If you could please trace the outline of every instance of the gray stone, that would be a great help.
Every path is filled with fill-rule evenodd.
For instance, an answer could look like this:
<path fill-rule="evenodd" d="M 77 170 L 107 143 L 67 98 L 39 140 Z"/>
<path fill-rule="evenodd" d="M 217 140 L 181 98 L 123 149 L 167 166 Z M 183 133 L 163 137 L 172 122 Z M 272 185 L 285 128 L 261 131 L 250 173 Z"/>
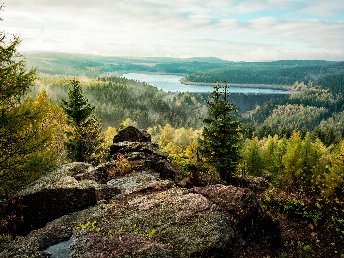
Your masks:
<path fill-rule="evenodd" d="M 159 178 L 159 174 L 146 171 L 142 171 L 140 172 L 134 172 L 128 175 L 111 180 L 107 182 L 107 186 L 110 188 L 118 189 L 120 193 L 125 194 L 129 194 L 135 192 L 137 192 L 148 189 L 162 190 L 170 188 L 174 185 L 170 180 L 162 180 Z"/>
<path fill-rule="evenodd" d="M 113 143 L 126 142 L 124 141 L 135 142 L 151 142 L 151 136 L 145 131 L 144 130 L 140 130 L 132 126 L 130 126 L 118 132 L 118 134 L 114 137 L 113 142 Z"/>

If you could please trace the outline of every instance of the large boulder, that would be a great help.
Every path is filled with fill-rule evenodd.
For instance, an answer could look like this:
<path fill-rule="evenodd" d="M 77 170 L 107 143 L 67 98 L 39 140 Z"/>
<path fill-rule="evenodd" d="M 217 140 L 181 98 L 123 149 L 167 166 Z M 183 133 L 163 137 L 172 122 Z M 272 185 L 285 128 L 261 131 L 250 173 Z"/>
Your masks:
<path fill-rule="evenodd" d="M 25 237 L 19 237 L 4 251 L 0 253 L 0 257 L 44 257 L 44 250 L 51 250 L 50 246 L 63 242 L 64 246 L 66 240 L 71 239 L 71 257 L 118 257 L 157 257 L 219 257 L 228 255 L 235 242 L 235 233 L 229 219 L 215 205 L 202 195 L 191 193 L 187 190 L 173 188 L 169 190 L 137 195 L 128 195 L 124 198 L 118 198 L 107 204 L 100 204 L 95 207 L 64 216 L 49 223 L 43 228 L 33 231 Z M 94 226 L 85 226 L 88 222 Z"/>
<path fill-rule="evenodd" d="M 259 206 L 258 201 L 254 193 L 250 189 L 231 186 L 227 186 L 220 184 L 215 185 L 211 185 L 204 187 L 196 187 L 191 190 L 196 193 L 201 194 L 207 198 L 212 202 L 221 208 L 232 219 L 230 220 L 236 223 L 239 223 L 248 219 L 253 215 L 257 214 Z"/>
<path fill-rule="evenodd" d="M 81 257 L 231 257 L 235 251 L 243 242 L 243 231 L 250 229 L 238 227 L 243 221 L 256 216 L 255 224 L 262 211 L 255 196 L 250 190 L 231 186 L 216 185 L 189 189 L 182 189 L 175 186 L 167 190 L 163 188 L 152 192 L 121 193 L 108 204 L 102 203 L 90 208 L 61 217 L 49 223 L 45 227 L 33 231 L 25 237 L 20 237 L 13 241 L 7 249 L 0 253 L 0 257 L 44 257 L 44 252 L 55 250 L 54 245 L 58 244 L 69 249 L 70 257 L 76 258 Z M 260 229 L 256 227 L 251 230 L 258 234 Z"/>
<path fill-rule="evenodd" d="M 132 126 L 129 126 L 122 130 L 114 137 L 113 142 L 113 143 L 126 142 L 124 141 L 135 142 L 151 142 L 151 137 L 146 131 L 140 130 Z"/>
<path fill-rule="evenodd" d="M 8 213 L 7 220 L 12 234 L 19 235 L 24 235 L 35 229 L 42 227 L 48 222 L 59 217 L 69 213 L 87 208 L 97 203 L 95 191 L 95 182 L 88 180 L 78 181 L 73 176 L 74 173 L 78 173 L 91 167 L 88 163 L 73 163 L 64 166 L 34 182 L 16 196 L 10 200 L 8 207 Z"/>
<path fill-rule="evenodd" d="M 140 170 L 138 171 L 147 170 L 152 170 L 161 175 L 159 176 L 166 179 L 168 178 L 174 180 L 177 174 L 180 174 L 181 172 L 176 166 L 167 160 L 167 155 L 157 150 L 157 145 L 153 143 L 145 142 L 123 142 L 119 143 L 114 143 L 110 148 L 110 154 L 115 160 L 119 160 L 124 157 L 130 164 L 134 170 Z"/>

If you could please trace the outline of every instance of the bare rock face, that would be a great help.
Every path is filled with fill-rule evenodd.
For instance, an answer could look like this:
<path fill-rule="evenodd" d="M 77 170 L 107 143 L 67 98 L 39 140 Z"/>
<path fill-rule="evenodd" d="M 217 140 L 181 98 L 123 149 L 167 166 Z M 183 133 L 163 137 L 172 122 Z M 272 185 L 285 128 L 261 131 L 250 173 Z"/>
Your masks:
<path fill-rule="evenodd" d="M 251 190 L 242 188 L 218 184 L 204 187 L 197 187 L 192 190 L 196 193 L 201 194 L 217 205 L 230 216 L 233 222 L 240 222 L 245 220 L 257 212 L 259 206 L 257 198 Z"/>
<path fill-rule="evenodd" d="M 129 126 L 122 130 L 114 137 L 113 142 L 113 143 L 126 142 L 126 141 L 133 142 L 151 142 L 151 137 L 146 131 L 142 131 L 132 126 Z"/>
<path fill-rule="evenodd" d="M 83 257 L 87 258 L 104 257 L 110 258 L 119 257 L 159 258 L 168 258 L 173 257 L 167 247 L 157 241 L 147 237 L 126 233 L 119 233 L 111 237 L 101 235 L 96 237 L 91 231 L 84 231 L 77 232 L 73 236 L 72 241 L 70 257 Z M 89 239 L 93 239 L 93 241 L 89 241 Z"/>
<path fill-rule="evenodd" d="M 178 187 L 174 181 L 177 170 L 167 159 L 165 155 L 156 150 L 153 143 L 136 141 L 115 143 L 117 149 L 113 154 L 113 160 L 95 167 L 84 163 L 73 163 L 65 165 L 36 181 L 11 201 L 8 222 L 14 235 L 20 235 L 4 250 L 0 253 L 0 257 L 47 257 L 47 252 L 58 252 L 56 245 L 64 248 L 63 253 L 68 253 L 71 258 L 88 257 L 230 257 L 237 246 L 244 242 L 243 238 L 253 232 L 259 237 L 264 228 L 270 227 L 273 236 L 274 228 L 269 219 L 262 210 L 254 193 L 248 189 L 220 184 L 188 189 Z"/>
<path fill-rule="evenodd" d="M 64 216 L 49 223 L 45 227 L 33 231 L 25 237 L 18 237 L 7 249 L 0 253 L 0 257 L 31 257 L 44 257 L 44 251 L 50 246 L 71 239 L 70 253 L 71 257 L 212 257 L 227 257 L 230 253 L 230 249 L 235 243 L 235 233 L 231 225 L 232 223 L 215 205 L 202 195 L 193 193 L 179 188 L 172 188 L 166 191 L 154 192 L 149 194 L 133 195 L 128 195 L 124 198 L 117 198 L 108 204 L 103 204 Z M 85 225 L 89 222 L 95 226 L 82 229 L 77 229 L 78 225 Z"/>
<path fill-rule="evenodd" d="M 16 235 L 24 235 L 35 229 L 45 226 L 47 222 L 69 213 L 87 208 L 97 203 L 94 185 L 94 181 L 77 181 L 72 175 L 90 167 L 90 165 L 83 163 L 73 163 L 64 166 L 50 174 L 41 178 L 22 191 L 15 197 L 11 199 L 8 208 L 9 210 L 7 218 L 11 232 Z"/>

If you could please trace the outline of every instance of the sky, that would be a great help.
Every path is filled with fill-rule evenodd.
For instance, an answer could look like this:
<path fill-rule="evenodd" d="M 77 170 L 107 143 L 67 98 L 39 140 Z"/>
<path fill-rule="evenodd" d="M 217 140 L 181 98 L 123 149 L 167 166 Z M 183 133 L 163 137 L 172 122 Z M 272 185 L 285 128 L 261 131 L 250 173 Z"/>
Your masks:
<path fill-rule="evenodd" d="M 110 56 L 153 57 L 176 57 L 180 58 L 199 57 L 215 57 L 236 61 L 263 61 L 293 59 L 307 59 L 344 60 L 344 0 L 172 0 L 10 0 L 2 0 L 6 6 L 0 16 L 4 19 L 0 23 L 0 31 L 20 36 L 22 42 L 19 51 L 54 51 L 72 53 L 80 53 Z"/>

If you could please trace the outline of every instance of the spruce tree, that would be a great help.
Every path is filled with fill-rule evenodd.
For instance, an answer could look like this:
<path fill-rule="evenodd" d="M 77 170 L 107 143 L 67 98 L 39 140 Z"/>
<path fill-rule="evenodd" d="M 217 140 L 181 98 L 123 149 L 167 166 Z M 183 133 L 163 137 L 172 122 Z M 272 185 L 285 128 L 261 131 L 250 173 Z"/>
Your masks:
<path fill-rule="evenodd" d="M 203 120 L 204 124 L 205 124 L 199 146 L 201 154 L 205 161 L 214 167 L 219 173 L 222 180 L 229 182 L 234 173 L 240 157 L 239 153 L 240 151 L 240 143 L 242 139 L 240 123 L 236 117 L 237 110 L 230 100 L 227 83 L 222 87 L 218 84 L 215 85 L 211 100 L 207 102 L 208 113 L 208 118 Z"/>
<path fill-rule="evenodd" d="M 79 127 L 88 120 L 94 109 L 88 102 L 88 101 L 82 94 L 82 90 L 79 81 L 74 79 L 75 80 L 71 80 L 71 84 L 72 88 L 69 90 L 68 95 L 69 101 L 62 100 L 62 106 L 64 110 L 68 117 L 70 123 L 77 127 Z"/>
<path fill-rule="evenodd" d="M 67 156 L 71 161 L 86 162 L 96 164 L 101 160 L 103 154 L 104 136 L 101 129 L 100 121 L 91 115 L 95 109 L 88 102 L 87 98 L 83 96 L 80 82 L 76 80 L 72 80 L 71 83 L 72 88 L 68 92 L 69 101 L 62 100 L 62 107 L 67 115 L 69 123 L 71 126 L 71 130 L 67 132 L 68 140 L 65 145 L 67 152 Z"/>

